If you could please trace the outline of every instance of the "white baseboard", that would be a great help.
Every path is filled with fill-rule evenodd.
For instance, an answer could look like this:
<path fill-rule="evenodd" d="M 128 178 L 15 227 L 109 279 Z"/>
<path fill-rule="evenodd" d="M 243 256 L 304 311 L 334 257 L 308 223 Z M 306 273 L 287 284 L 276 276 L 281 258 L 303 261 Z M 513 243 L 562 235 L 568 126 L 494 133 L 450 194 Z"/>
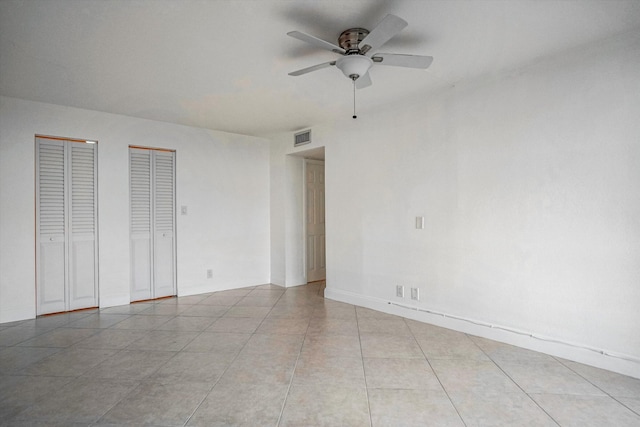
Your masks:
<path fill-rule="evenodd" d="M 476 336 L 489 339 L 559 357 L 603 369 L 640 379 L 640 357 L 624 355 L 618 355 L 605 349 L 591 350 L 590 346 L 566 342 L 549 337 L 541 338 L 534 332 L 517 331 L 511 328 L 496 327 L 480 320 L 468 319 L 446 313 L 436 313 L 423 307 L 411 306 L 407 304 L 399 305 L 386 300 L 327 287 L 324 294 L 326 298 L 359 306 L 454 330 Z"/>

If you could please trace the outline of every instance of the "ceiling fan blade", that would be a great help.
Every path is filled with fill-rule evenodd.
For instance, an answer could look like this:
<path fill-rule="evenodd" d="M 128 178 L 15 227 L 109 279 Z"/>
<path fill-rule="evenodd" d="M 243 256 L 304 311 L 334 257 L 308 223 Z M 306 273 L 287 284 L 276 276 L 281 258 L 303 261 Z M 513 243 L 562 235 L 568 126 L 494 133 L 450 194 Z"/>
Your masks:
<path fill-rule="evenodd" d="M 384 45 L 387 41 L 397 34 L 409 24 L 402 19 L 394 15 L 388 14 L 359 44 L 360 49 L 365 53 L 373 51 Z"/>
<path fill-rule="evenodd" d="M 301 41 L 311 44 L 316 47 L 332 51 L 339 54 L 345 54 L 345 50 L 333 44 L 313 36 L 297 31 L 292 31 L 286 34 Z"/>
<path fill-rule="evenodd" d="M 426 69 L 430 66 L 434 58 L 430 56 L 411 55 L 399 54 L 376 53 L 372 58 L 373 62 L 383 65 L 405 67 L 411 68 Z"/>
<path fill-rule="evenodd" d="M 297 76 L 305 74 L 321 69 L 331 66 L 335 65 L 337 61 L 329 61 L 331 62 L 326 62 L 302 69 L 292 72 L 288 73 L 288 75 L 293 76 Z"/>
<path fill-rule="evenodd" d="M 355 81 L 355 85 L 357 89 L 362 89 L 368 87 L 372 85 L 372 81 L 369 72 L 367 72 L 367 73 L 361 76 L 357 79 Z"/>

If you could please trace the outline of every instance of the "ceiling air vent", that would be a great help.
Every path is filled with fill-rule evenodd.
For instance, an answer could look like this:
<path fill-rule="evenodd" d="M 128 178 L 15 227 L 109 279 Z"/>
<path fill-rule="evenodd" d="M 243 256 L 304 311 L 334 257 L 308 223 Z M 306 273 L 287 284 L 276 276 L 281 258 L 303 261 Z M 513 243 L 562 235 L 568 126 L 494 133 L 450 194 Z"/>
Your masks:
<path fill-rule="evenodd" d="M 311 129 L 299 132 L 294 135 L 294 147 L 310 143 L 311 141 Z"/>

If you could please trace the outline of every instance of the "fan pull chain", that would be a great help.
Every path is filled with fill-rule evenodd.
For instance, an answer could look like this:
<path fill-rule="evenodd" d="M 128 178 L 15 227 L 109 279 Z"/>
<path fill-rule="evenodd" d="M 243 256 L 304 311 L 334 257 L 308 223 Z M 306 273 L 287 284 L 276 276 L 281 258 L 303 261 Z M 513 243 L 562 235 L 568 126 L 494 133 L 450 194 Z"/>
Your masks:
<path fill-rule="evenodd" d="M 352 79 L 353 85 L 353 114 L 352 118 L 355 119 L 357 118 L 356 111 L 356 87 L 355 82 L 356 84 L 356 78 Z"/>

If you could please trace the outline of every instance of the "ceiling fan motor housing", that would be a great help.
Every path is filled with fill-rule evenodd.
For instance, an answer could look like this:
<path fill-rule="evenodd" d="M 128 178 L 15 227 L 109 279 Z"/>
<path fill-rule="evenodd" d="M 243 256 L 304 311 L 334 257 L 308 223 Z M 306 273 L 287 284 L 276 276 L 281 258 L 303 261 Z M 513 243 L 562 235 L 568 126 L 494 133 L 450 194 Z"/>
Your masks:
<path fill-rule="evenodd" d="M 369 31 L 363 28 L 351 28 L 343 31 L 339 37 L 338 41 L 341 48 L 345 50 L 347 55 L 352 54 L 360 53 L 359 43 L 369 34 Z"/>

